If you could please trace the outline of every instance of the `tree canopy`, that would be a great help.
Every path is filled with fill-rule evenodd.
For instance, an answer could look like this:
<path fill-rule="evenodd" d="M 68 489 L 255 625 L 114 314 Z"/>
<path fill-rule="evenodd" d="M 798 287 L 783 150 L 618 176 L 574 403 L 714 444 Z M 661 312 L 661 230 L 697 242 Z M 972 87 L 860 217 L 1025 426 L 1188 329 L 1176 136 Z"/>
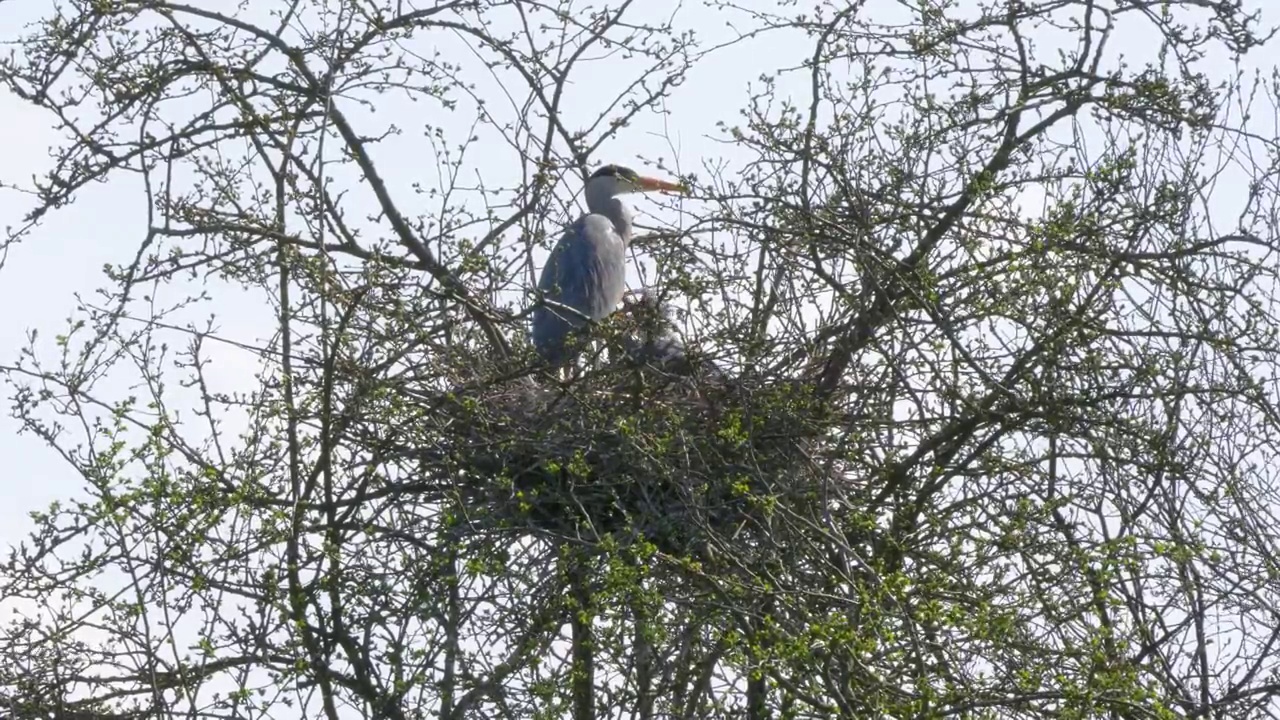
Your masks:
<path fill-rule="evenodd" d="M 66 327 L 32 328 L 30 345 L 0 357 L 13 418 L 81 477 L 81 494 L 33 511 L 31 533 L 0 565 L 0 606 L 18 611 L 0 630 L 0 716 L 16 718 L 826 718 L 1224 718 L 1280 715 L 1280 553 L 1277 280 L 1280 67 L 1259 59 L 1276 44 L 1261 11 L 1236 0 L 955 0 L 677 4 L 556 0 L 296 0 L 238 5 L 160 0 L 61 0 L 11 28 L 0 85 L 59 129 L 48 172 L 32 181 L 29 214 L 0 236 L 0 283 L 25 270 L 9 249 L 42 242 L 42 224 L 103 184 L 128 187 L 145 209 Z M 680 371 L 619 360 L 619 341 L 654 320 L 637 304 L 594 329 L 601 343 L 570 383 L 541 374 L 526 337 L 532 279 L 568 220 L 585 176 L 602 163 L 648 164 L 688 183 L 690 199 L 666 199 L 635 243 L 643 278 L 699 361 Z M 746 51 L 774 64 L 715 118 L 671 116 L 690 78 Z M 607 155 L 649 127 L 667 127 L 661 158 Z M 681 132 L 712 132 L 727 157 L 686 155 L 675 140 Z"/>

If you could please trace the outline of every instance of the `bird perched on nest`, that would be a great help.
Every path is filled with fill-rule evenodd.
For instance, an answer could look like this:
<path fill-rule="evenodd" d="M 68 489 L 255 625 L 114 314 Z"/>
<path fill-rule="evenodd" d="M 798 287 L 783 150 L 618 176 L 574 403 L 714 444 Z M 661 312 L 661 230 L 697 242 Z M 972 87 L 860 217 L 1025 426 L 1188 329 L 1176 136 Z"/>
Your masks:
<path fill-rule="evenodd" d="M 691 353 L 675 334 L 668 309 L 653 292 L 645 291 L 631 294 L 627 299 L 627 312 L 635 319 L 636 331 L 624 337 L 623 344 L 629 358 L 640 364 L 651 366 L 670 374 L 685 376 L 699 375 L 709 379 L 725 380 L 727 375 L 715 362 L 695 351 Z"/>
<path fill-rule="evenodd" d="M 613 313 L 625 291 L 625 251 L 632 236 L 632 210 L 620 197 L 625 194 L 654 191 L 688 192 L 682 184 L 641 176 L 631 169 L 617 165 L 604 165 L 589 178 L 584 191 L 588 213 L 569 226 L 549 256 L 538 285 L 543 301 L 532 313 L 532 341 L 539 355 L 549 364 L 561 366 L 574 356 L 573 335 L 588 322 L 598 322 Z"/>

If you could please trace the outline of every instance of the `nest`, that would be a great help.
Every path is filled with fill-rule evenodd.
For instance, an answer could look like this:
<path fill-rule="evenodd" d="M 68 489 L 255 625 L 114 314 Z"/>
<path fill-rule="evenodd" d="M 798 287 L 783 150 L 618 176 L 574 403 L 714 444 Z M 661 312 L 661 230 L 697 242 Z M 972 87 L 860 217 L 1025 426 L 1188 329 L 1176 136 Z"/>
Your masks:
<path fill-rule="evenodd" d="M 819 503 L 821 477 L 806 448 L 822 430 L 817 411 L 796 386 L 752 386 L 719 373 L 680 375 L 624 360 L 568 385 L 526 377 L 451 395 L 438 409 L 437 421 L 444 423 L 434 455 L 444 454 L 467 476 L 468 514 L 482 514 L 501 527 L 597 543 L 607 537 L 623 544 L 642 540 L 671 555 L 707 559 L 717 544 L 732 542 L 734 549 L 763 548 L 779 540 L 774 521 L 778 508 Z"/>
<path fill-rule="evenodd" d="M 667 555 L 708 563 L 729 553 L 736 564 L 766 559 L 788 545 L 792 529 L 816 526 L 809 520 L 827 515 L 832 480 L 815 455 L 831 425 L 803 383 L 735 377 L 677 339 L 661 305 L 652 296 L 640 298 L 593 332 L 613 361 L 590 358 L 593 369 L 564 384 L 548 370 L 531 372 L 521 359 L 491 363 L 466 352 L 434 357 L 432 365 L 412 369 L 415 381 L 397 383 L 397 392 L 382 394 L 379 407 L 368 412 L 370 421 L 349 429 L 352 442 L 372 450 L 375 456 L 411 459 L 414 477 L 402 489 L 426 503 L 450 503 L 461 512 L 459 532 L 489 536 L 495 531 L 536 535 L 559 541 L 651 547 Z M 443 380 L 453 392 L 441 393 L 424 389 Z"/>

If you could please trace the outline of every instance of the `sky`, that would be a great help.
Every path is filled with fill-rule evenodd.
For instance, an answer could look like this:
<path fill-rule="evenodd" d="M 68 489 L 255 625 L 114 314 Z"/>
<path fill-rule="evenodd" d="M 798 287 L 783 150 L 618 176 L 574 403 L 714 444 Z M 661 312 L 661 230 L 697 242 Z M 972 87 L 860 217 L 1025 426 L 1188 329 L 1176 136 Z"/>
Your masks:
<path fill-rule="evenodd" d="M 132 257 L 146 224 L 140 184 L 125 176 L 115 181 L 85 188 L 71 205 L 46 217 L 35 233 L 11 251 L 0 274 L 0 307 L 20 309 L 0 315 L 0 357 L 11 362 L 32 328 L 40 330 L 39 346 L 52 353 L 52 337 L 64 328 L 77 305 L 76 295 L 92 300 L 92 291 L 107 284 L 103 264 L 123 262 Z M 666 123 L 660 118 L 643 118 L 598 154 L 599 161 L 626 164 L 645 170 L 637 156 L 664 156 L 683 171 L 696 170 L 703 161 L 732 156 L 732 149 L 717 141 L 716 121 L 736 122 L 746 86 L 784 54 L 802 53 L 804 45 L 769 38 L 718 53 L 718 61 L 700 65 L 672 98 Z M 36 437 L 16 435 L 19 424 L 5 413 L 0 420 L 0 491 L 7 501 L 0 504 L 0 545 L 20 540 L 29 525 L 28 511 L 80 494 L 82 481 L 55 452 Z M 18 225 L 32 203 L 24 191 L 51 166 L 47 148 L 60 140 L 45 113 L 0 90 L 0 116 L 12 141 L 0 164 L 0 226 Z M 435 168 L 424 165 L 420 151 L 398 152 L 395 147 L 379 147 L 375 158 L 392 192 L 403 203 L 413 203 L 407 187 L 435 175 Z M 659 19 L 679 9 L 679 23 L 698 27 L 708 44 L 731 37 L 723 16 L 694 3 L 647 1 L 636 19 Z M 257 304 L 232 292 L 218 298 L 219 325 L 230 337 L 253 338 L 268 329 Z M 42 0 L 17 0 L 0 7 L 0 41 L 10 41 L 16 28 L 39 17 L 47 6 Z M 575 109 L 584 124 L 595 105 L 591 82 L 607 82 L 607 71 L 576 79 L 565 105 L 571 127 Z M 213 365 L 214 380 L 231 389 L 250 379 L 254 362 L 231 351 Z M 470 159 L 488 178 L 504 178 L 517 171 L 506 154 L 480 152 Z M 379 112 L 409 126 L 422 107 L 392 98 L 379 101 Z M 453 138 L 462 135 L 467 127 L 447 118 L 441 123 Z M 674 157 L 659 134 L 670 134 L 680 155 Z M 640 200 L 637 209 L 655 211 Z M 640 282 L 633 266 L 632 284 Z M 567 217 L 549 218 L 558 225 Z"/>
<path fill-rule="evenodd" d="M 37 232 L 10 252 L 0 277 L 0 331 L 0 363 L 11 361 L 31 328 L 39 328 L 45 353 L 77 305 L 76 293 L 86 296 L 108 282 L 101 271 L 105 263 L 126 261 L 136 251 L 145 216 L 138 183 L 123 179 L 81 190 L 74 204 L 46 217 Z M 736 124 L 748 87 L 762 72 L 798 63 L 812 47 L 807 39 L 779 35 L 760 38 L 722 51 L 696 67 L 670 100 L 667 117 L 642 117 L 597 155 L 598 162 L 615 162 L 645 169 L 640 157 L 663 156 L 682 171 L 700 171 L 705 163 L 744 161 L 747 155 L 721 139 L 718 123 Z M 55 452 L 36 437 L 17 435 L 18 423 L 0 413 L 0 521 L 0 547 L 21 540 L 29 527 L 27 512 L 83 494 L 83 481 Z M 47 116 L 0 90 L 0 114 L 10 141 L 0 159 L 0 226 L 18 224 L 31 205 L 30 197 L 20 190 L 49 168 L 48 147 L 58 141 Z M 707 46 L 732 36 L 724 15 L 697 2 L 645 0 L 640 17 L 661 18 L 674 14 L 678 25 L 698 28 Z M 391 144 L 375 151 L 375 158 L 393 194 L 404 205 L 413 203 L 412 184 L 436 171 L 422 154 Z M 270 331 L 270 319 L 252 299 L 229 293 L 218 301 L 219 324 L 226 335 L 252 340 Z M 565 105 L 567 126 L 586 121 L 598 103 L 598 85 L 608 82 L 610 64 L 600 64 L 598 71 L 575 81 Z M 253 359 L 233 350 L 219 350 L 212 372 L 214 385 L 230 390 L 252 382 Z M 46 11 L 48 0 L 11 0 L 0 5 L 0 42 L 9 40 L 15 28 Z M 471 161 L 488 177 L 499 178 L 512 171 L 509 152 L 480 149 Z M 412 124 L 421 107 L 391 98 L 379 103 L 378 113 Z M 782 79 L 778 91 L 803 98 L 807 80 L 799 74 Z M 1253 64 L 1264 67 L 1280 65 L 1280 43 L 1254 56 Z M 465 131 L 461 120 L 439 120 L 453 136 Z M 642 200 L 637 208 L 673 220 Z M 561 216 L 544 220 L 557 227 L 568 218 Z M 1255 118 L 1264 127 L 1276 119 Z M 893 11 L 894 3 L 885 2 L 886 12 Z M 640 280 L 633 267 L 632 284 Z"/>
<path fill-rule="evenodd" d="M 31 329 L 39 329 L 38 347 L 46 360 L 54 357 L 53 337 L 64 329 L 80 298 L 91 299 L 95 289 L 109 284 L 103 273 L 103 264 L 129 261 L 145 228 L 145 207 L 137 179 L 124 178 L 84 189 L 70 206 L 46 216 L 38 230 L 11 251 L 0 269 L 0 307 L 17 310 L 0 313 L 0 363 L 12 363 Z M 699 65 L 670 101 L 668 118 L 642 118 L 593 158 L 597 163 L 614 162 L 653 172 L 639 158 L 661 156 L 683 171 L 697 171 L 703 162 L 732 158 L 735 149 L 718 141 L 717 122 L 736 123 L 746 86 L 790 54 L 797 65 L 806 46 L 767 38 L 719 52 L 715 61 Z M 51 448 L 32 435 L 18 435 L 19 424 L 5 410 L 0 419 L 0 546 L 21 542 L 31 527 L 28 512 L 85 495 L 83 479 Z M 0 117 L 12 142 L 0 161 L 0 226 L 18 225 L 32 204 L 26 189 L 51 166 L 47 148 L 60 141 L 47 115 L 0 90 Z M 421 141 L 375 148 L 375 159 L 394 197 L 405 206 L 413 204 L 412 183 L 431 181 L 437 170 L 424 156 Z M 221 287 L 216 304 L 220 334 L 252 342 L 270 335 L 273 320 L 254 299 Z M 648 0 L 632 20 L 657 20 L 681 7 L 679 23 L 699 27 L 708 45 L 732 36 L 723 16 L 694 3 Z M 252 388 L 256 361 L 246 353 L 214 346 L 210 378 L 213 391 Z M 599 102 L 593 84 L 609 84 L 609 72 L 600 70 L 576 79 L 564 104 L 566 125 L 585 124 Z M 48 7 L 45 0 L 12 0 L 0 4 L 0 43 L 8 41 L 21 24 L 35 19 Z M 476 169 L 488 178 L 509 179 L 518 169 L 508 152 L 482 150 L 471 157 Z M 411 129 L 423 106 L 382 97 L 377 113 Z M 430 121 L 443 123 L 450 138 L 465 136 L 466 118 L 441 120 L 433 113 Z M 128 395 L 132 379 L 122 376 L 103 385 L 111 394 Z M 644 212 L 663 213 L 642 199 L 636 203 L 640 222 L 651 222 Z M 558 227 L 569 218 L 560 216 L 545 220 Z M 355 117 L 362 117 L 360 108 L 346 108 Z M 432 38 L 447 47 L 450 38 Z M 633 286 L 641 279 L 632 267 Z M 498 97 L 491 85 L 486 92 Z"/>

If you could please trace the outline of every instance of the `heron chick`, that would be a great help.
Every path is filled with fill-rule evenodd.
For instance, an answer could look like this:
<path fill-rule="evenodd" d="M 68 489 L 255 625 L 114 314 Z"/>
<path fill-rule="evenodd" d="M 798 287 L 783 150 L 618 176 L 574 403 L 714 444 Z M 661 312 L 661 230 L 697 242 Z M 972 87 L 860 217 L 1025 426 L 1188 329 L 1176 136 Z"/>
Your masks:
<path fill-rule="evenodd" d="M 655 178 L 641 176 L 629 168 L 611 164 L 601 167 L 589 178 L 584 192 L 588 213 L 569 226 L 551 253 L 537 285 L 544 301 L 533 310 L 531 336 L 536 351 L 548 364 L 561 365 L 573 356 L 569 337 L 589 321 L 598 322 L 613 313 L 625 291 L 625 251 L 632 236 L 632 210 L 619 196 L 631 193 L 658 191 L 685 193 L 687 189 L 681 184 Z"/>
<path fill-rule="evenodd" d="M 628 310 L 636 324 L 636 331 L 622 339 L 629 358 L 639 364 L 652 366 L 671 374 L 685 376 L 702 375 L 708 378 L 724 379 L 725 373 L 714 361 L 696 350 L 691 353 L 676 335 L 668 307 L 652 292 L 631 293 L 627 303 Z"/>

